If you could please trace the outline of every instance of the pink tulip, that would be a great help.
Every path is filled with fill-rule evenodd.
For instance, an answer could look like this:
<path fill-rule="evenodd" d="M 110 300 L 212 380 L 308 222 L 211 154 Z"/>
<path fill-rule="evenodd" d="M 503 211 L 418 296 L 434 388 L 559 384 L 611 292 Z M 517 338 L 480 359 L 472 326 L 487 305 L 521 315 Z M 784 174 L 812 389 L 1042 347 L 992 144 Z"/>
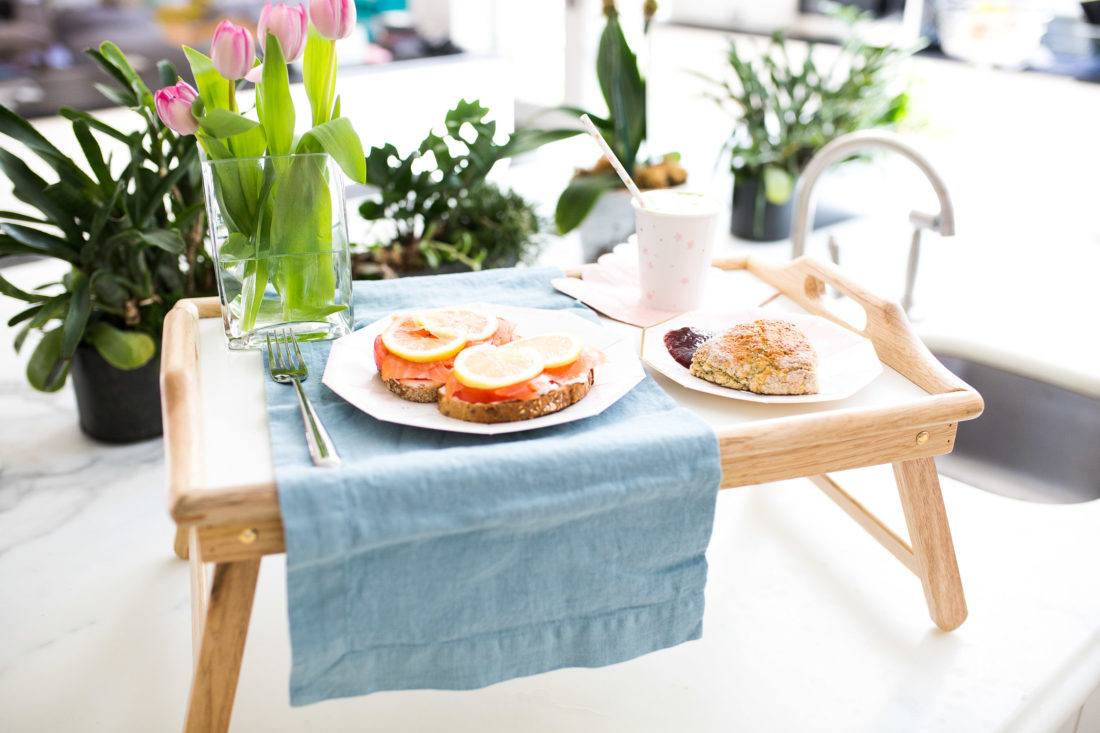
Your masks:
<path fill-rule="evenodd" d="M 337 40 L 347 37 L 353 30 L 356 20 L 356 12 L 353 0 L 309 0 L 309 16 L 319 34 L 329 40 Z"/>
<path fill-rule="evenodd" d="M 284 58 L 288 63 L 297 60 L 303 53 L 307 36 L 307 25 L 308 21 L 305 8 L 301 3 L 293 7 L 282 4 L 273 5 L 270 1 L 263 8 L 258 23 L 257 34 L 261 50 L 266 50 L 265 46 L 267 34 L 271 33 L 278 39 Z"/>
<path fill-rule="evenodd" d="M 253 65 L 255 53 L 252 35 L 247 29 L 225 20 L 216 27 L 211 46 L 211 59 L 216 70 L 227 80 L 236 80 L 244 77 Z"/>
<path fill-rule="evenodd" d="M 192 112 L 192 104 L 198 96 L 197 91 L 181 79 L 177 84 L 159 90 L 154 94 L 155 107 L 160 118 L 165 125 L 180 135 L 194 134 L 199 128 L 199 122 Z"/>

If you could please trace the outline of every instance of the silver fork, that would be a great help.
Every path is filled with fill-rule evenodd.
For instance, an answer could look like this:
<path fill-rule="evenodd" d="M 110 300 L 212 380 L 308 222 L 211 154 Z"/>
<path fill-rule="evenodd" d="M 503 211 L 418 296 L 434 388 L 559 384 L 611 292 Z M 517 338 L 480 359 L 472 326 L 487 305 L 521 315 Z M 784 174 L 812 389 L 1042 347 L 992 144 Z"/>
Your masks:
<path fill-rule="evenodd" d="M 340 460 L 333 443 L 312 405 L 309 401 L 301 385 L 308 375 L 308 370 L 295 338 L 287 329 L 276 333 L 274 348 L 270 333 L 267 337 L 267 345 L 269 368 L 272 379 L 281 384 L 292 383 L 295 387 L 305 426 L 306 440 L 314 465 L 326 467 L 335 467 L 340 465 Z"/>

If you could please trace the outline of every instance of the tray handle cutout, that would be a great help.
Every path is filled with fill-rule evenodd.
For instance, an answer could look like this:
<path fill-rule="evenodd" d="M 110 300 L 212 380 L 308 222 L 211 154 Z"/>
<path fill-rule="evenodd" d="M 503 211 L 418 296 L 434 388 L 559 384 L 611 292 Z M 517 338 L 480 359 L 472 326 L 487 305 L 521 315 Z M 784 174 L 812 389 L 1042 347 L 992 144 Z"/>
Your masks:
<path fill-rule="evenodd" d="M 974 391 L 970 387 L 940 364 L 914 332 L 901 306 L 883 298 L 851 280 L 834 265 L 805 256 L 779 265 L 756 257 L 748 257 L 746 268 L 811 313 L 824 317 L 869 339 L 874 345 L 880 360 L 929 392 Z M 858 328 L 827 306 L 826 286 L 831 286 L 862 308 L 866 318 L 864 327 Z"/>

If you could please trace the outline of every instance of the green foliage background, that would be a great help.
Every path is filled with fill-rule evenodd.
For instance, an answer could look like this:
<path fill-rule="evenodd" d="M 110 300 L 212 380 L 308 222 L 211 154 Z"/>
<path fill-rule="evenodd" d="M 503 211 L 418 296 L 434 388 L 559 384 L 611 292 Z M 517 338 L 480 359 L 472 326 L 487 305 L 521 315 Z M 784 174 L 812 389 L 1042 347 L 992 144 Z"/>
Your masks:
<path fill-rule="evenodd" d="M 116 104 L 130 108 L 143 119 L 143 129 L 124 133 L 81 111 L 62 106 L 59 114 L 72 122 L 72 131 L 85 159 L 77 164 L 14 112 L 0 104 L 0 132 L 26 146 L 54 172 L 56 180 L 43 179 L 10 151 L 0 148 L 0 169 L 12 184 L 15 196 L 38 213 L 33 215 L 0 210 L 0 259 L 22 255 L 46 255 L 71 266 L 60 282 L 46 283 L 31 291 L 21 290 L 0 275 L 0 293 L 26 302 L 29 306 L 8 321 L 9 326 L 19 326 L 14 346 L 19 351 L 32 331 L 42 334 L 28 362 L 27 377 L 32 386 L 43 391 L 59 390 L 67 378 L 71 356 L 80 343 L 93 345 L 108 362 L 121 369 L 137 368 L 156 356 L 163 319 L 175 302 L 184 297 L 215 292 L 213 267 L 204 250 L 205 217 L 197 150 L 193 136 L 178 136 L 161 123 L 154 108 L 153 95 L 118 48 L 109 42 L 86 52 L 114 80 L 114 86 L 97 85 L 98 90 Z M 105 136 L 126 146 L 128 157 L 121 169 L 100 145 Z M 157 65 L 163 84 L 171 85 L 179 78 L 169 62 Z"/>

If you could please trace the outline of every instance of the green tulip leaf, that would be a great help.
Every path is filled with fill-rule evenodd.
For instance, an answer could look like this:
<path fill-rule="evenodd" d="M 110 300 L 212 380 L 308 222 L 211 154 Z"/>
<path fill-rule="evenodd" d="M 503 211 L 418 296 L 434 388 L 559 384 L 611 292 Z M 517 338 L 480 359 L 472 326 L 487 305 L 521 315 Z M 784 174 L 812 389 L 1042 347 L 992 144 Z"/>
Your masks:
<path fill-rule="evenodd" d="M 200 52 L 184 45 L 183 50 L 191 68 L 198 90 L 206 109 L 229 109 L 232 105 L 231 100 L 233 91 L 232 83 L 224 78 L 215 68 L 210 58 Z"/>
<path fill-rule="evenodd" d="M 118 329 L 102 320 L 89 330 L 88 340 L 108 363 L 119 369 L 130 370 L 138 368 L 149 362 L 156 355 L 156 342 L 145 332 Z"/>
<path fill-rule="evenodd" d="M 259 122 L 251 120 L 241 115 L 225 109 L 215 108 L 206 108 L 204 115 L 198 120 L 203 131 L 212 137 L 221 139 L 239 135 L 259 126 Z"/>
<path fill-rule="evenodd" d="M 304 134 L 299 144 L 298 152 L 327 152 L 351 179 L 359 183 L 366 183 L 366 161 L 360 140 L 348 118 L 337 118 L 317 126 Z"/>
<path fill-rule="evenodd" d="M 268 142 L 268 154 L 273 155 L 286 155 L 292 152 L 295 121 L 294 107 L 290 94 L 287 66 L 277 37 L 269 32 L 266 40 L 262 79 L 257 91 L 258 109 Z"/>
<path fill-rule="evenodd" d="M 307 40 L 303 58 L 303 80 L 306 93 L 311 105 L 313 126 L 317 126 L 339 115 L 333 112 L 332 102 L 335 84 L 336 70 L 336 62 L 335 43 L 321 36 L 310 22 L 308 29 Z"/>
<path fill-rule="evenodd" d="M 218 256 L 219 260 L 233 259 L 235 260 L 246 259 L 255 255 L 255 247 L 246 235 L 239 232 L 231 232 L 225 240 L 221 242 L 218 248 Z"/>

